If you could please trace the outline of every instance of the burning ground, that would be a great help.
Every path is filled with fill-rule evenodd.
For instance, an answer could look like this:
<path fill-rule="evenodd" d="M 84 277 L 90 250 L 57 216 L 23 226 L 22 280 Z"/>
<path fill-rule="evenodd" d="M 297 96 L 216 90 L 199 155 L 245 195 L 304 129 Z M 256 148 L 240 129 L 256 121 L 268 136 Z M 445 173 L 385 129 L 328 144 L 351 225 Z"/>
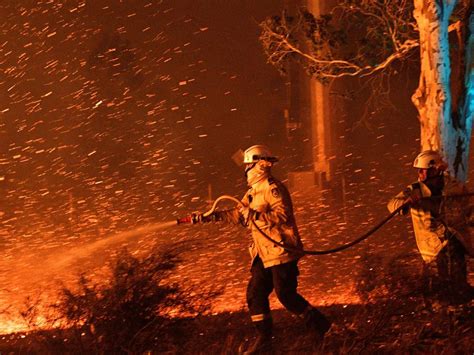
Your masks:
<path fill-rule="evenodd" d="M 179 248 L 180 260 L 166 278 L 165 284 L 176 284 L 191 288 L 194 295 L 204 292 L 217 292 L 212 298 L 206 299 L 208 308 L 187 322 L 185 328 L 195 336 L 194 343 L 181 344 L 183 340 L 177 339 L 168 346 L 189 347 L 189 351 L 213 347 L 218 351 L 235 348 L 252 336 L 244 305 L 246 283 L 249 276 L 248 231 L 239 227 L 220 225 L 203 225 L 181 226 L 156 224 L 152 232 L 143 227 L 122 232 L 68 248 L 52 249 L 39 260 L 29 255 L 18 255 L 16 259 L 1 265 L 7 276 L 2 296 L 7 307 L 3 315 L 3 331 L 29 330 L 26 337 L 22 334 L 3 337 L 5 349 L 17 346 L 36 347 L 46 346 L 40 339 L 47 335 L 35 332 L 50 324 L 45 319 L 52 314 L 46 305 L 57 303 L 62 287 L 76 288 L 80 272 L 101 287 L 113 280 L 112 266 L 122 254 L 121 249 L 126 246 L 130 254 L 139 259 L 146 259 L 168 248 Z M 456 340 L 465 342 L 464 336 L 472 331 L 472 323 L 467 316 L 473 308 L 465 306 L 447 308 L 428 304 L 420 292 L 420 260 L 406 231 L 407 221 L 393 220 L 379 232 L 360 244 L 346 251 L 326 256 L 308 256 L 301 260 L 300 291 L 310 302 L 329 313 L 335 324 L 326 345 L 331 349 L 369 347 L 394 348 L 410 345 L 410 341 L 428 349 L 444 348 Z M 352 208 L 335 218 L 335 206 L 310 202 L 318 196 L 296 195 L 297 215 L 306 249 L 326 249 L 354 239 L 380 218 L 373 218 L 367 207 Z M 281 312 L 277 312 L 279 341 L 283 340 L 285 332 L 303 334 L 298 321 Z M 74 337 L 58 325 L 56 337 L 63 337 L 72 341 Z M 451 334 L 438 333 L 448 320 L 453 323 Z M 169 310 L 175 319 L 188 319 L 178 308 Z M 34 322 L 25 311 L 33 305 L 37 307 Z M 297 350 L 308 346 L 308 338 L 298 339 Z M 282 309 L 273 297 L 272 303 L 273 309 Z M 385 211 L 381 208 L 377 211 L 384 217 Z M 348 224 L 358 219 L 360 223 L 353 225 Z M 403 234 L 405 240 L 396 237 Z"/>
<path fill-rule="evenodd" d="M 246 235 L 231 228 L 207 225 L 182 226 L 139 236 L 136 230 L 109 237 L 110 242 L 91 243 L 88 248 L 71 249 L 54 258 L 55 262 L 48 259 L 29 269 L 28 274 L 11 272 L 13 284 L 17 285 L 18 298 L 10 297 L 9 301 L 21 310 L 21 316 L 12 309 L 6 314 L 16 327 L 29 326 L 29 331 L 1 336 L 0 351 L 97 352 L 131 351 L 136 352 L 153 351 L 173 353 L 234 353 L 254 338 L 253 330 L 243 306 L 245 283 L 248 276 L 248 255 L 242 245 Z M 422 280 L 417 269 L 420 262 L 417 255 L 402 247 L 395 258 L 383 254 L 384 233 L 380 233 L 353 250 L 329 257 L 307 257 L 301 261 L 300 292 L 332 319 L 334 325 L 322 345 L 316 346 L 305 330 L 301 321 L 282 310 L 273 298 L 276 353 L 343 353 L 360 352 L 471 353 L 473 349 L 472 305 L 447 306 L 423 296 Z M 162 312 L 165 307 L 167 316 L 154 318 L 147 308 L 150 292 L 163 291 L 166 285 L 178 285 L 186 290 L 153 310 Z M 167 276 L 164 283 L 149 284 L 152 288 L 142 287 L 150 278 L 151 270 L 162 262 Z M 346 229 L 341 221 L 339 226 L 324 221 L 324 213 L 318 223 L 328 231 Z M 167 250 L 176 250 L 180 258 L 170 263 L 159 256 Z M 152 318 L 139 328 L 133 326 L 134 321 L 142 318 L 142 309 Z M 62 280 L 69 289 L 60 291 L 53 278 Z M 327 246 L 335 241 L 321 236 L 317 242 Z M 82 271 L 88 271 L 81 281 L 72 273 Z M 24 281 L 33 275 L 35 280 L 29 288 Z M 20 299 L 29 293 L 36 296 L 27 301 Z M 116 250 L 125 244 L 129 249 L 128 253 Z M 220 250 L 209 250 L 210 246 L 220 246 Z M 43 306 L 54 302 L 53 309 Z M 387 230 L 394 232 L 394 227 L 387 226 Z M 303 220 L 304 213 L 300 210 L 299 217 Z M 139 271 L 144 264 L 146 273 Z M 70 322 L 61 324 L 59 318 Z"/>

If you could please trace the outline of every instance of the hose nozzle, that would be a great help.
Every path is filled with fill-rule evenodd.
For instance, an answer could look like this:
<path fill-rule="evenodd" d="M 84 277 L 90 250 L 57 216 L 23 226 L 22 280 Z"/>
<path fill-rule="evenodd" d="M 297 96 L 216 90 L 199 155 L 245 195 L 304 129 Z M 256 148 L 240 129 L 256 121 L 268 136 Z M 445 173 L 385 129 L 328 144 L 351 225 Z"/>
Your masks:
<path fill-rule="evenodd" d="M 194 224 L 199 223 L 200 219 L 200 215 L 196 213 L 193 213 L 189 215 L 181 218 L 178 218 L 177 221 L 177 225 L 184 224 Z"/>

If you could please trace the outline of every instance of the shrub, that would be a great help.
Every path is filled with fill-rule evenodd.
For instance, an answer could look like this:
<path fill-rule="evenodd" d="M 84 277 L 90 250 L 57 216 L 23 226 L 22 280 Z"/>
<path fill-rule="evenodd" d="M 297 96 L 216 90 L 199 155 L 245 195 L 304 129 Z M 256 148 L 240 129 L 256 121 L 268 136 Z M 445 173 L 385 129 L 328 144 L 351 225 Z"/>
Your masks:
<path fill-rule="evenodd" d="M 76 288 L 72 289 L 63 287 L 58 303 L 54 307 L 62 320 L 73 329 L 81 329 L 75 332 L 74 346 L 86 350 L 97 352 L 141 352 L 151 349 L 163 351 L 173 350 L 184 331 L 183 323 L 179 318 L 169 316 L 171 311 L 175 314 L 201 314 L 209 308 L 210 301 L 218 292 L 212 291 L 195 294 L 191 287 L 185 288 L 165 282 L 167 278 L 179 262 L 178 251 L 155 252 L 142 260 L 125 251 L 120 253 L 111 269 L 111 279 L 106 283 L 101 285 L 94 283 L 84 275 L 80 276 Z"/>

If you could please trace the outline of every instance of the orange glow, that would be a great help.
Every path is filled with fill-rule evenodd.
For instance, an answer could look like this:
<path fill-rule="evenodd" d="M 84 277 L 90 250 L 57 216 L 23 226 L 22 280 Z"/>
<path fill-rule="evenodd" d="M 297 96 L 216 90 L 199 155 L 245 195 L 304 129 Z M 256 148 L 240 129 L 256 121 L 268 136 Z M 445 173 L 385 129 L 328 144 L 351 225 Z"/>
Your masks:
<path fill-rule="evenodd" d="M 50 323 L 46 314 L 44 315 L 39 315 L 35 320 L 34 328 L 29 327 L 23 319 L 19 318 L 15 319 L 6 317 L 0 318 L 0 335 L 22 332 L 29 332 L 35 330 L 46 330 L 52 328 Z M 354 289 L 354 284 L 344 290 L 337 290 L 337 292 L 330 292 L 322 298 L 314 299 L 310 297 L 307 298 L 310 303 L 317 307 L 321 307 L 340 304 L 341 305 L 360 304 L 361 302 Z M 243 297 L 237 300 L 231 297 L 222 297 L 215 300 L 211 311 L 213 315 L 224 312 L 230 312 L 245 311 L 246 307 L 245 301 Z M 283 307 L 279 302 L 273 292 L 270 299 L 272 309 L 283 309 Z M 180 317 L 189 316 L 189 314 L 183 314 L 175 310 L 170 310 L 168 314 L 172 317 Z M 61 326 L 57 322 L 55 326 Z"/>
<path fill-rule="evenodd" d="M 42 330 L 51 328 L 47 325 L 48 323 L 44 317 L 40 316 L 36 319 L 36 323 L 34 329 L 31 329 L 21 318 L 13 319 L 4 318 L 0 318 L 0 335 L 22 332 L 28 332 L 34 330 Z"/>
<path fill-rule="evenodd" d="M 28 331 L 28 327 L 22 322 L 18 319 L 17 321 L 13 320 L 0 319 L 0 335 L 9 334 L 19 332 L 23 332 Z"/>

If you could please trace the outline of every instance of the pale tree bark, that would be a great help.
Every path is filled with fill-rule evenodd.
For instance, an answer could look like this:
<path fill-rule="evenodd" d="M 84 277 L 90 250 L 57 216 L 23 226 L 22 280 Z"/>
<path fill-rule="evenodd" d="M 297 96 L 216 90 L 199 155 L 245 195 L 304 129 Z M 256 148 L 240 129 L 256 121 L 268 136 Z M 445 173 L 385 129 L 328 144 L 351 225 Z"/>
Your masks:
<path fill-rule="evenodd" d="M 453 117 L 452 110 L 452 96 L 450 84 L 451 68 L 450 53 L 448 31 L 449 19 L 457 3 L 457 0 L 414 0 L 414 16 L 418 24 L 421 62 L 419 86 L 413 95 L 412 100 L 418 110 L 421 129 L 421 150 L 432 149 L 440 152 L 448 164 L 450 174 L 459 180 L 465 182 L 467 175 L 469 145 L 472 121 L 472 106 L 469 110 L 464 109 Z M 472 55 L 471 57 L 471 67 L 465 67 L 465 77 L 472 71 Z M 469 107 L 469 99 L 466 95 L 462 95 L 466 102 Z M 468 80 L 465 85 L 472 85 Z M 469 45 L 464 48 L 469 51 Z M 462 107 L 467 107 L 463 103 Z"/>

